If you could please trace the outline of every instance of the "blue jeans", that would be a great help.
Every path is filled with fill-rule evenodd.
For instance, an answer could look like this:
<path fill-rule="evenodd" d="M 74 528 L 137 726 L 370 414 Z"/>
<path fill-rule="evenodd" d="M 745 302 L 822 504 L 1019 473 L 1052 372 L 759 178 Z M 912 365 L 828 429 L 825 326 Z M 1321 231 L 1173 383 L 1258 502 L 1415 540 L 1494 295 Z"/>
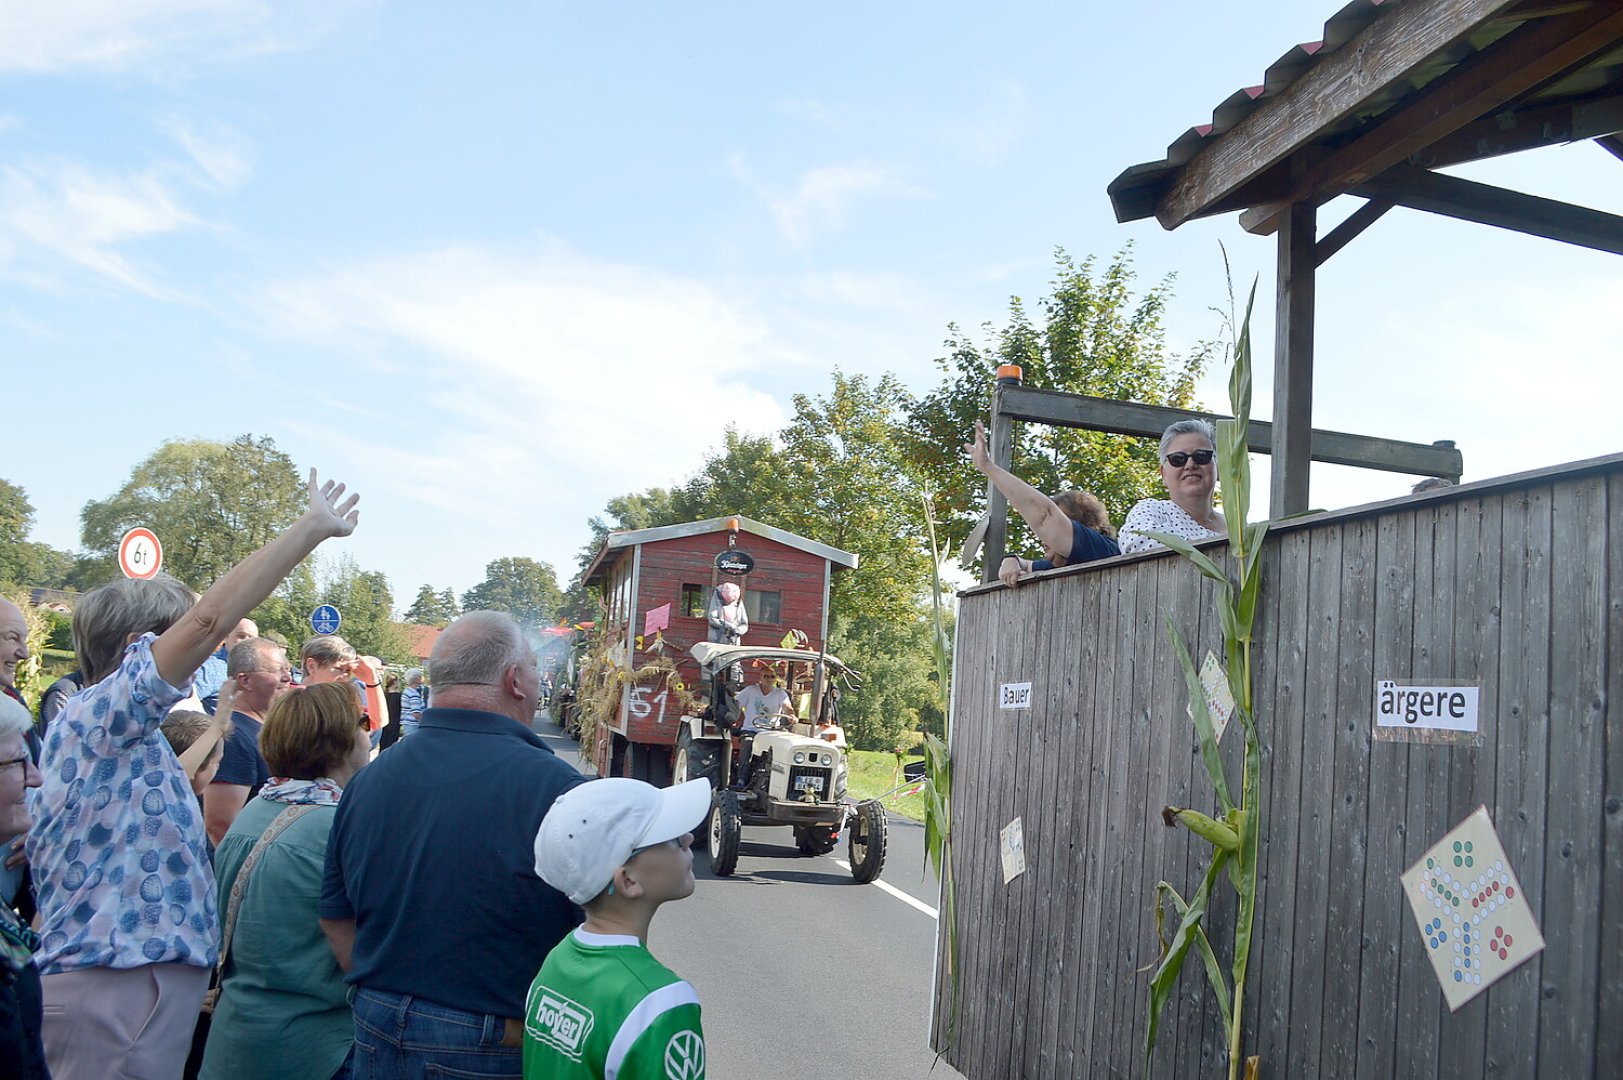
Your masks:
<path fill-rule="evenodd" d="M 417 1080 L 424 1077 L 522 1079 L 522 1047 L 503 1047 L 503 1019 L 446 1007 L 408 996 L 357 987 L 352 1000 L 355 1029 L 353 1073 L 355 1080 Z"/>

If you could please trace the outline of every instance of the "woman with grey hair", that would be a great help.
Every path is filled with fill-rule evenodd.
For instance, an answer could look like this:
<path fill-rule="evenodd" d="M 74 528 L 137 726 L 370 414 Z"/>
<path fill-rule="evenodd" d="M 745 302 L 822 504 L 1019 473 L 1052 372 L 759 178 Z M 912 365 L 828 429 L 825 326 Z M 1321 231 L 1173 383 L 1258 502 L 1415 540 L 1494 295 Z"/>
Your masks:
<path fill-rule="evenodd" d="M 42 1039 L 42 991 L 39 971 L 31 956 L 40 944 L 37 936 L 12 907 L 13 895 L 0 896 L 0 1076 L 25 1080 L 45 1080 L 49 1076 Z M 0 850 L 9 851 L 14 840 L 28 832 L 32 822 L 24 795 L 42 783 L 42 776 L 34 764 L 25 738 L 34 728 L 27 708 L 8 696 L 0 695 Z"/>
<path fill-rule="evenodd" d="M 1129 511 L 1120 533 L 1120 546 L 1124 554 L 1151 551 L 1164 545 L 1146 534 L 1159 531 L 1196 542 L 1226 536 L 1226 522 L 1213 505 L 1217 476 L 1214 429 L 1207 420 L 1190 419 L 1175 422 L 1166 428 L 1160 439 L 1160 473 L 1171 498 L 1166 500 L 1142 499 Z"/>
<path fill-rule="evenodd" d="M 180 1077 L 218 950 L 219 928 L 205 828 L 185 772 L 159 726 L 228 628 L 236 625 L 325 539 L 348 535 L 357 527 L 356 497 L 331 480 L 319 487 L 311 469 L 308 509 L 290 528 L 228 572 L 197 601 L 190 590 L 172 578 L 114 581 L 86 594 L 75 611 L 73 634 L 87 688 L 70 699 L 47 733 L 39 766 L 45 780 L 31 800 L 35 821 L 26 845 L 38 893 L 40 946 L 36 953 L 47 1005 L 42 1033 L 52 1073 L 59 1080 L 121 1076 Z"/>

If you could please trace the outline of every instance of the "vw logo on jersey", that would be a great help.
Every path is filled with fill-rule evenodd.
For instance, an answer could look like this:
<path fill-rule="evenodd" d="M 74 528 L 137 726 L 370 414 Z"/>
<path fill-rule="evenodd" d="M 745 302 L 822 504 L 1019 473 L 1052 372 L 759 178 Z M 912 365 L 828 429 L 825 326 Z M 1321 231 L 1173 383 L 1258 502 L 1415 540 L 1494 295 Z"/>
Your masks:
<path fill-rule="evenodd" d="M 700 1033 L 692 1031 L 681 1031 L 673 1036 L 666 1047 L 664 1058 L 667 1077 L 671 1080 L 698 1080 L 704 1076 L 705 1068 L 704 1042 Z"/>

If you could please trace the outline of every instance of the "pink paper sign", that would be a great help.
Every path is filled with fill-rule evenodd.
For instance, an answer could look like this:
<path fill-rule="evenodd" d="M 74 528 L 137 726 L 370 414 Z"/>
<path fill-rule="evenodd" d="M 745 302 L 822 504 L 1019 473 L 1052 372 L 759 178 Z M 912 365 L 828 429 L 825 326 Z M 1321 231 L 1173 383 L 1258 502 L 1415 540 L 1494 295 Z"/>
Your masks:
<path fill-rule="evenodd" d="M 645 616 L 644 636 L 650 636 L 670 626 L 671 610 L 672 605 L 668 603 L 657 608 L 649 610 Z"/>

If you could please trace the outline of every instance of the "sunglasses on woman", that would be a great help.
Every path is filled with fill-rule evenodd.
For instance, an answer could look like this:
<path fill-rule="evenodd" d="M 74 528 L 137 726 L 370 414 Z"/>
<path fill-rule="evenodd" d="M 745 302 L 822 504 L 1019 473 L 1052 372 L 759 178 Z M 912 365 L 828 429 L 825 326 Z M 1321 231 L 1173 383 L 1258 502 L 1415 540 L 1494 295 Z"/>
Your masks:
<path fill-rule="evenodd" d="M 1181 468 L 1192 458 L 1197 465 L 1204 466 L 1212 463 L 1215 452 L 1209 449 L 1203 449 L 1190 452 L 1173 452 L 1165 455 L 1165 461 L 1176 468 Z"/>

